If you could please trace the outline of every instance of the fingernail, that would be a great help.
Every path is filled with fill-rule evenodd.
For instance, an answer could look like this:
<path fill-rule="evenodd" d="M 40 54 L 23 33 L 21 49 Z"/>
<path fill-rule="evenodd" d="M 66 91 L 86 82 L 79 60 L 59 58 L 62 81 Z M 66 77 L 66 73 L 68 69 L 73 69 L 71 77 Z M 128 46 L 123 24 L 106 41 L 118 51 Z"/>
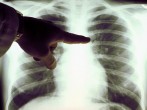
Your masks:
<path fill-rule="evenodd" d="M 52 70 L 55 69 L 55 68 L 57 64 L 55 59 L 54 61 L 48 68 Z"/>
<path fill-rule="evenodd" d="M 51 54 L 47 55 L 46 57 L 44 57 L 41 59 L 44 64 L 45 64 L 48 69 L 54 69 L 56 66 L 56 61 L 55 57 Z"/>

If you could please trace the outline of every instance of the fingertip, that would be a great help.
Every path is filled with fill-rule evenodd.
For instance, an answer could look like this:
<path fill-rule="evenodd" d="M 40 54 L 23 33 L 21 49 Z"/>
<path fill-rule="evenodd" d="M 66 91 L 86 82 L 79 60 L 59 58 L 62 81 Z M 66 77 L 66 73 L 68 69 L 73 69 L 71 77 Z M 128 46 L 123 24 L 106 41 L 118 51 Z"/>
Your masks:
<path fill-rule="evenodd" d="M 79 35 L 71 33 L 65 32 L 64 35 L 63 42 L 66 43 L 72 44 L 79 43 L 86 43 L 90 42 L 90 38 L 88 37 L 82 36 L 84 35 Z"/>
<path fill-rule="evenodd" d="M 76 41 L 74 42 L 73 40 L 73 43 L 79 43 L 86 44 L 84 43 L 88 43 L 92 40 L 88 37 L 86 37 L 81 35 L 77 35 L 78 38 L 74 40 Z"/>
<path fill-rule="evenodd" d="M 83 43 L 87 43 L 91 41 L 92 40 L 88 37 L 84 37 L 83 35 Z"/>

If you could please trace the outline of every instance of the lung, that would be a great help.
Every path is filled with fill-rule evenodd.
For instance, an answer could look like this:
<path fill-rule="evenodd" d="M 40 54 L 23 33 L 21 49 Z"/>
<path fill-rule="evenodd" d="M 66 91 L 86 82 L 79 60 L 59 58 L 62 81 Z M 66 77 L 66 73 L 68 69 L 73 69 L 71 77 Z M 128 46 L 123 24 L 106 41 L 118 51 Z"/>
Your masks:
<path fill-rule="evenodd" d="M 57 27 L 59 27 L 60 29 L 67 30 L 68 29 L 66 25 L 64 24 L 67 22 L 67 18 L 66 17 L 59 14 L 48 14 L 44 15 L 41 15 L 40 17 L 45 20 L 55 22 L 53 23 L 57 25 Z"/>
<path fill-rule="evenodd" d="M 104 68 L 106 72 L 107 78 L 108 87 L 107 88 L 106 101 L 103 103 L 108 103 L 107 107 L 108 106 L 109 110 L 142 110 L 141 107 L 140 103 L 141 97 L 141 93 L 139 89 L 135 84 L 134 82 L 130 80 L 130 77 L 135 74 L 134 67 L 128 62 L 131 62 L 132 53 L 129 49 L 129 47 L 131 43 L 131 39 L 130 37 L 125 35 L 129 29 L 125 24 L 125 20 L 123 25 L 120 21 L 124 20 L 117 15 L 113 15 L 108 13 L 103 13 L 105 14 L 99 14 L 94 17 L 90 20 L 92 25 L 88 27 L 88 32 L 93 33 L 92 36 L 93 36 L 92 40 L 93 44 L 93 52 L 97 57 L 97 61 L 101 63 L 101 64 Z M 96 8 L 93 10 L 97 10 Z M 102 9 L 105 10 L 105 8 Z"/>
<path fill-rule="evenodd" d="M 39 97 L 44 96 L 52 96 L 54 93 L 56 89 L 54 74 L 52 70 L 48 70 L 44 65 L 39 62 L 38 62 L 31 60 L 30 61 L 30 62 L 23 63 L 20 67 L 21 68 L 24 75 L 17 80 L 14 82 L 16 82 L 13 86 L 11 92 L 11 97 L 12 97 L 9 105 L 8 110 L 17 110 L 32 100 Z M 67 18 L 62 15 L 58 14 L 45 14 L 40 16 L 39 18 L 49 21 L 53 22 L 56 26 L 66 31 L 68 29 L 66 25 L 65 26 L 66 19 Z M 59 44 L 55 50 L 54 52 L 57 62 L 59 61 L 61 56 L 62 56 L 63 52 L 64 51 L 62 46 Z M 30 56 L 26 55 L 28 58 L 32 56 Z"/>
<path fill-rule="evenodd" d="M 32 62 L 25 63 L 20 66 L 20 68 L 24 68 L 22 70 L 24 75 L 19 78 L 19 79 L 14 82 L 16 82 L 13 86 L 11 91 L 12 99 L 9 105 L 9 106 L 8 110 L 17 110 L 30 101 L 38 97 L 47 95 L 49 96 L 54 92 L 56 88 L 54 80 L 53 72 L 51 70 L 47 70 L 44 66 L 42 63 L 42 65 L 38 62 L 34 61 L 30 61 Z"/>

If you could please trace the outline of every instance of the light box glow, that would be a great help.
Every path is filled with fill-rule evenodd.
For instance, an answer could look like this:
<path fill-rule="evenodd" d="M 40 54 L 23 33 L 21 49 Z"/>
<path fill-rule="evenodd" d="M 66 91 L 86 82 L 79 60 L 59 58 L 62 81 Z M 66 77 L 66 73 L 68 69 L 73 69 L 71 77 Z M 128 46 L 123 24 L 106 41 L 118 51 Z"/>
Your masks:
<path fill-rule="evenodd" d="M 20 11 L 26 16 L 36 17 L 41 18 L 41 16 L 46 14 L 50 20 L 51 14 L 62 15 L 68 20 L 64 22 L 60 21 L 53 21 L 57 26 L 66 25 L 65 31 L 66 31 L 91 37 L 93 39 L 100 36 L 100 33 L 113 33 L 117 34 L 111 39 L 98 39 L 87 44 L 68 44 L 60 43 L 55 51 L 55 56 L 58 60 L 56 69 L 48 72 L 48 76 L 41 80 L 39 86 L 43 89 L 31 90 L 29 94 L 40 94 L 44 89 L 45 93 L 34 98 L 29 97 L 32 99 L 22 106 L 18 106 L 18 110 L 89 110 L 113 110 L 113 107 L 118 110 L 146 110 L 147 86 L 146 64 L 147 58 L 146 36 L 147 34 L 146 27 L 147 9 L 141 5 L 113 5 L 108 2 L 93 0 L 87 1 L 89 0 L 78 1 L 58 0 L 37 2 L 33 1 L 17 1 L 9 2 L 9 4 Z M 10 50 L 7 53 L 5 57 L 5 63 L 4 67 L 6 67 L 8 60 L 9 62 L 9 69 L 5 68 L 5 72 L 8 76 L 7 81 L 8 90 L 6 96 L 8 98 L 6 106 L 7 110 L 14 110 L 13 105 L 8 109 L 9 103 L 11 103 L 12 98 L 17 95 L 13 88 L 15 85 L 19 92 L 26 92 L 24 88 L 35 88 L 35 84 L 37 84 L 37 78 L 46 73 L 40 73 L 40 76 L 35 75 L 31 76 L 33 72 L 44 71 L 48 70 L 43 66 L 38 67 L 39 63 L 30 64 L 33 62 L 33 59 L 27 55 L 14 43 Z M 127 39 L 132 41 L 130 43 L 126 43 L 120 40 L 114 40 L 117 35 L 122 35 L 122 40 Z M 108 20 L 104 20 L 107 18 L 108 14 L 117 16 L 117 20 L 115 22 L 115 17 Z M 103 15 L 103 20 L 92 21 L 92 20 L 100 15 Z M 106 27 L 103 25 L 99 25 L 102 23 L 110 24 L 113 26 Z M 55 86 L 52 92 L 49 88 L 52 83 Z M 46 88 L 43 88 L 43 84 L 46 84 L 46 82 L 50 82 Z M 124 32 L 121 28 L 124 26 L 128 30 Z M 19 81 L 20 77 L 24 77 L 24 80 Z M 116 24 L 121 25 L 120 27 L 115 28 Z M 122 102 L 117 101 L 119 96 Z M 13 64 L 17 59 L 18 63 Z M 25 62 L 29 66 L 24 66 Z M 117 68 L 112 69 L 113 65 Z M 125 64 L 124 66 L 120 67 L 118 66 Z M 130 101 L 126 102 L 125 103 L 125 99 Z M 97 51 L 93 49 L 97 47 Z M 51 77 L 49 74 L 54 74 Z M 11 71 L 13 74 L 9 75 Z M 15 103 L 19 102 L 18 99 Z M 106 47 L 100 47 L 101 45 Z M 122 48 L 122 54 L 120 51 Z M 111 54 L 108 54 L 109 50 Z M 102 14 L 107 14 L 106 16 Z"/>

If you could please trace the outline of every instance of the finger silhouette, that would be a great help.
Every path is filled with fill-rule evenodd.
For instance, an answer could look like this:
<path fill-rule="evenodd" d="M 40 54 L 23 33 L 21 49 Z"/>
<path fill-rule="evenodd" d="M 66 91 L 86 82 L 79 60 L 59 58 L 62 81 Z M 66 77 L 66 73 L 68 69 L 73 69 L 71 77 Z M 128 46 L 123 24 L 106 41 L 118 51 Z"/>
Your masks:
<path fill-rule="evenodd" d="M 72 33 L 66 32 L 64 32 L 60 35 L 62 36 L 61 39 L 62 37 L 62 42 L 70 44 L 84 43 L 86 43 L 90 42 L 90 38 L 82 36 L 83 35 L 77 35 Z"/>
<path fill-rule="evenodd" d="M 82 44 L 90 42 L 90 38 L 86 37 L 82 35 L 73 34 L 73 33 L 66 32 L 62 30 L 58 30 L 57 35 L 54 35 L 50 40 L 49 46 L 50 45 L 54 44 L 58 42 L 62 42 L 70 44 L 73 44 L 84 43 Z"/>

